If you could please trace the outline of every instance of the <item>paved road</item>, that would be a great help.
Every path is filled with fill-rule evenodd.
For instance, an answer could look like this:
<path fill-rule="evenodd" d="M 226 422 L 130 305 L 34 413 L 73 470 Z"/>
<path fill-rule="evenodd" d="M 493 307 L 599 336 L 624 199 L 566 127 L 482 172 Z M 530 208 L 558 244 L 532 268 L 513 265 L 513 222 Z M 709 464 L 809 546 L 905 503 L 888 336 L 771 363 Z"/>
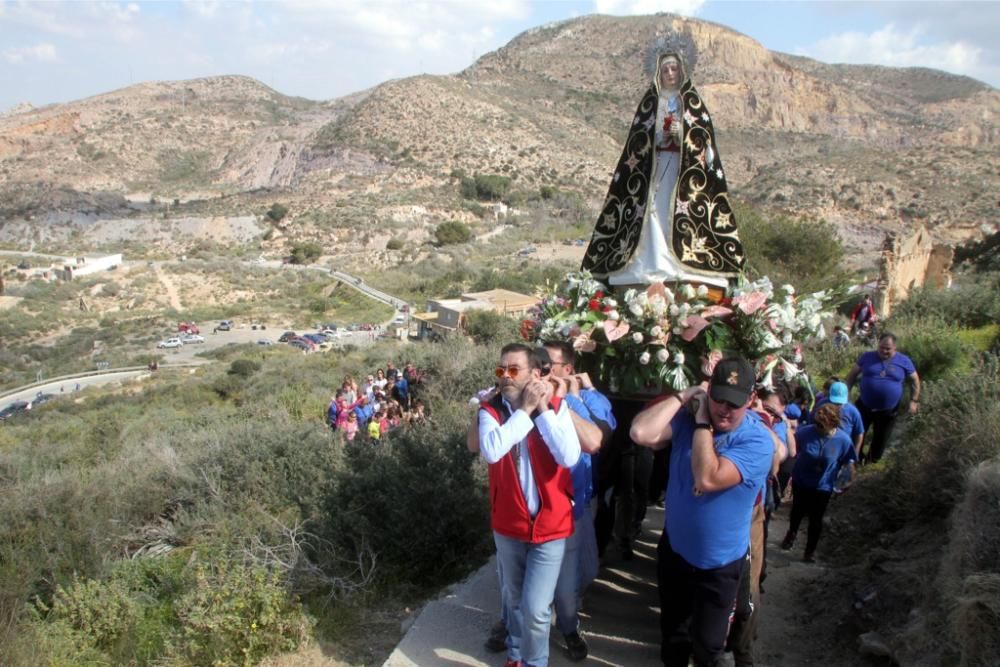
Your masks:
<path fill-rule="evenodd" d="M 40 393 L 54 394 L 58 397 L 66 396 L 91 387 L 123 382 L 150 375 L 148 370 L 133 370 L 131 371 L 115 371 L 79 378 L 62 379 L 24 389 L 0 398 L 0 411 L 16 401 L 31 401 Z"/>

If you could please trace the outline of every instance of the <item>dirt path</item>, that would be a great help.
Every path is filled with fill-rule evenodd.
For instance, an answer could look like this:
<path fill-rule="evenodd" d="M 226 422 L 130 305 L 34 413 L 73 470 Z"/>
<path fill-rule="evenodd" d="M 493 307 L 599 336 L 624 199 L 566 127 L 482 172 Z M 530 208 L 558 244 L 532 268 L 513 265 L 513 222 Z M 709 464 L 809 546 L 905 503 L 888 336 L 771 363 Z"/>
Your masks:
<path fill-rule="evenodd" d="M 154 263 L 153 267 L 158 279 L 163 286 L 168 300 L 169 306 L 178 311 L 183 309 L 182 303 L 180 299 L 178 290 L 167 272 L 165 272 L 159 263 Z"/>

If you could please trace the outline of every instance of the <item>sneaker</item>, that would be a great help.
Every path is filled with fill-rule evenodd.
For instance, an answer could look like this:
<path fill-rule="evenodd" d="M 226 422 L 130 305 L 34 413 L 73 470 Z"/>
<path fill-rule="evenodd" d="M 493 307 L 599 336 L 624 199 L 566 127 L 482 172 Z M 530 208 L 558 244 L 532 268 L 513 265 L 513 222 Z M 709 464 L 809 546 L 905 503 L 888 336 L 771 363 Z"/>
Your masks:
<path fill-rule="evenodd" d="M 788 531 L 784 539 L 781 544 L 781 549 L 786 551 L 791 549 L 793 547 L 796 536 L 796 532 Z"/>
<path fill-rule="evenodd" d="M 506 650 L 506 646 L 507 630 L 502 621 L 499 621 L 490 628 L 490 634 L 484 644 L 485 648 L 492 653 L 498 653 Z"/>
<path fill-rule="evenodd" d="M 588 646 L 586 642 L 582 637 L 579 632 L 574 632 L 564 636 L 568 655 L 571 661 L 577 662 L 585 659 L 588 655 Z"/>

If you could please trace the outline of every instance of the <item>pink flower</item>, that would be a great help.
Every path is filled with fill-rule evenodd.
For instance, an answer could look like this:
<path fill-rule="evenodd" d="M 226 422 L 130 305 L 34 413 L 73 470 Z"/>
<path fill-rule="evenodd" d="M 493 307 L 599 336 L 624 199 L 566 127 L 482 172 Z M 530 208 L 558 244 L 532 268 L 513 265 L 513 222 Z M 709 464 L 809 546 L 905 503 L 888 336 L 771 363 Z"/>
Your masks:
<path fill-rule="evenodd" d="M 658 296 L 666 300 L 666 288 L 662 282 L 657 282 L 650 285 L 646 291 L 646 295 L 651 299 L 656 296 Z"/>
<path fill-rule="evenodd" d="M 752 314 L 765 305 L 767 298 L 766 293 L 759 291 L 756 291 L 741 295 L 733 299 L 733 304 L 738 306 L 741 311 L 748 315 Z"/>
<path fill-rule="evenodd" d="M 722 352 L 718 350 L 711 350 L 707 355 L 702 357 L 701 371 L 704 377 L 709 378 L 711 377 L 718 362 L 722 360 L 723 356 Z"/>
<path fill-rule="evenodd" d="M 701 311 L 700 315 L 706 319 L 716 317 L 725 317 L 733 313 L 732 309 L 718 305 L 713 305 L 707 307 Z"/>
<path fill-rule="evenodd" d="M 606 320 L 602 323 L 605 334 L 609 342 L 613 342 L 627 334 L 630 327 L 627 321 L 620 320 L 618 321 Z"/>
<path fill-rule="evenodd" d="M 710 322 L 698 315 L 690 315 L 683 323 L 684 329 L 681 335 L 682 339 L 688 342 L 692 342 Z"/>

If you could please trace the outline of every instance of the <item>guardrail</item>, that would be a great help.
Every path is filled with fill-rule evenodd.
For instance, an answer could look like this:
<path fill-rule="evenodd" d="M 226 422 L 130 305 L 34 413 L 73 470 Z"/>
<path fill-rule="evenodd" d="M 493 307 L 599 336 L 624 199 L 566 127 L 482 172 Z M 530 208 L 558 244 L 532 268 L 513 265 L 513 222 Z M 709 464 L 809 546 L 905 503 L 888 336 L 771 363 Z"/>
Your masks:
<path fill-rule="evenodd" d="M 83 378 L 114 374 L 149 370 L 148 365 L 89 371 L 53 377 L 11 389 L 0 391 L 0 400 L 12 395 L 35 388 L 55 383 L 75 380 Z M 195 362 L 182 362 L 174 364 L 159 365 L 157 371 L 187 368 L 195 368 L 206 364 Z"/>

